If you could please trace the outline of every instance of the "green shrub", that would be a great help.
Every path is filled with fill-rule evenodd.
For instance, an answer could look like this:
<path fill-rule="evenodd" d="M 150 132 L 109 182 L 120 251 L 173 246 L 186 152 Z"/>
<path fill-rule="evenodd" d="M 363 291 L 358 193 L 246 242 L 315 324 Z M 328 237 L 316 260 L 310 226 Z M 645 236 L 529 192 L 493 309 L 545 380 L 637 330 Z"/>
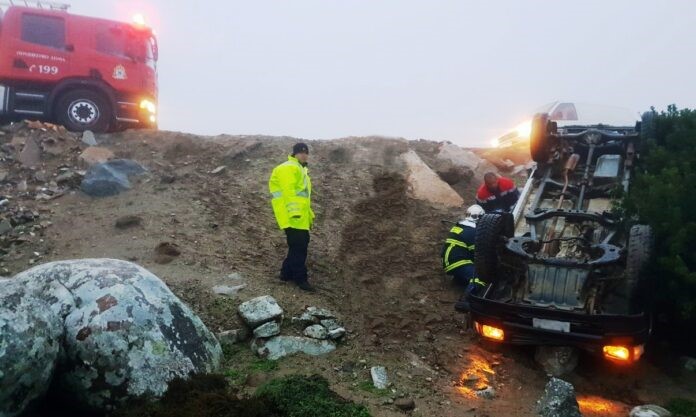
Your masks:
<path fill-rule="evenodd" d="M 647 135 L 631 189 L 621 205 L 629 217 L 638 217 L 640 221 L 651 225 L 655 234 L 656 241 L 654 262 L 649 266 L 655 288 L 652 294 L 658 310 L 669 313 L 671 318 L 687 322 L 696 320 L 696 110 L 679 110 L 671 105 L 666 112 L 658 113 L 652 110 L 653 124 L 644 124 L 643 128 Z"/>
<path fill-rule="evenodd" d="M 309 377 L 295 375 L 273 380 L 262 386 L 257 391 L 255 396 L 265 402 L 272 403 L 284 416 L 291 417 L 370 417 L 368 410 L 364 407 L 347 401 L 330 390 L 327 380 L 317 375 Z"/>
<path fill-rule="evenodd" d="M 684 399 L 673 399 L 668 403 L 666 408 L 671 412 L 677 417 L 696 417 L 696 402 L 692 400 Z"/>

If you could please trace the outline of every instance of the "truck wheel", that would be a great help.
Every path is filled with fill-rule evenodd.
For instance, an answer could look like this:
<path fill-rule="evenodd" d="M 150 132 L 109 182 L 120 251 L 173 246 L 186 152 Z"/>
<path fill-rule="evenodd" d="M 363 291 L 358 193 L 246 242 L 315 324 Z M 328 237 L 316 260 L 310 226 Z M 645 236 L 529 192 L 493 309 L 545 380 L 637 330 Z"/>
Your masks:
<path fill-rule="evenodd" d="M 629 294 L 633 296 L 642 289 L 641 280 L 644 270 L 652 255 L 653 249 L 653 235 L 652 228 L 647 225 L 633 225 L 630 230 L 627 248 L 627 253 L 625 274 L 627 282 L 627 286 L 630 290 Z"/>
<path fill-rule="evenodd" d="M 107 132 L 112 120 L 112 112 L 111 107 L 108 102 L 102 95 L 90 90 L 77 90 L 66 93 L 58 100 L 57 107 L 57 118 L 58 122 L 64 125 L 69 131 L 80 132 L 90 130 L 99 133 Z"/>
<path fill-rule="evenodd" d="M 490 284 L 496 280 L 498 260 L 498 249 L 502 243 L 502 239 L 511 236 L 513 232 L 512 219 L 510 215 L 493 213 L 491 214 L 484 214 L 477 222 L 475 241 L 475 265 L 478 278 Z"/>
<path fill-rule="evenodd" d="M 535 115 L 532 121 L 532 127 L 530 137 L 530 153 L 533 160 L 538 163 L 547 163 L 551 156 L 551 152 L 552 138 L 550 134 L 552 129 L 552 123 L 548 114 L 549 113 L 540 113 Z"/>

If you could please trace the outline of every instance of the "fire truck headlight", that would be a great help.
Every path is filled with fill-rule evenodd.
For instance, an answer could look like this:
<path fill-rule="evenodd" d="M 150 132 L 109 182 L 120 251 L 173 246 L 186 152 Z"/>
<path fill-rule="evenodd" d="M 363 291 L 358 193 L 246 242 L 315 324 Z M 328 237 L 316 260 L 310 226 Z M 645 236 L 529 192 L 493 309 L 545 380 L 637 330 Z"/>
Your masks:
<path fill-rule="evenodd" d="M 151 114 L 156 114 L 156 106 L 152 101 L 145 99 L 146 100 L 142 100 L 140 104 L 140 108 L 145 110 Z"/>

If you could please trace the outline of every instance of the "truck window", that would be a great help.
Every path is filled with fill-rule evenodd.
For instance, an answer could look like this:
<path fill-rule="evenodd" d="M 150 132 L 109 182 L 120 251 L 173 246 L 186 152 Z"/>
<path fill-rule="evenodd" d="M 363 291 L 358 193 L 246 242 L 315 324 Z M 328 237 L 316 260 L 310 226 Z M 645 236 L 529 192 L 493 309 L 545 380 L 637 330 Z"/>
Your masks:
<path fill-rule="evenodd" d="M 99 52 L 110 55 L 121 57 L 126 57 L 126 42 L 121 30 L 113 29 L 103 29 L 96 34 L 96 50 Z"/>
<path fill-rule="evenodd" d="M 57 17 L 36 15 L 32 14 L 24 14 L 22 17 L 22 28 L 21 39 L 26 42 L 58 49 L 65 49 L 65 23 L 64 19 Z"/>

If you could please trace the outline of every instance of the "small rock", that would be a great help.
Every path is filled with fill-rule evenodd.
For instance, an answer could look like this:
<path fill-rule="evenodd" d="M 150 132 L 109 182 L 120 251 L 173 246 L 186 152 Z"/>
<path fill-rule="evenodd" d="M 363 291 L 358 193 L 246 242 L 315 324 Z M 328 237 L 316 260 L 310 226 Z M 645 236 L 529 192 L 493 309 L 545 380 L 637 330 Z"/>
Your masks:
<path fill-rule="evenodd" d="M 277 336 L 269 339 L 256 339 L 252 345 L 252 349 L 260 356 L 272 360 L 276 360 L 283 357 L 299 353 L 303 353 L 312 356 L 317 356 L 327 354 L 337 349 L 335 344 L 327 340 L 318 340 L 304 337 L 288 336 Z"/>
<path fill-rule="evenodd" d="M 160 177 L 160 183 L 163 184 L 171 184 L 175 182 L 177 178 L 175 175 L 171 174 L 165 174 Z"/>
<path fill-rule="evenodd" d="M 387 372 L 385 367 L 381 366 L 376 366 L 371 368 L 370 372 L 373 383 L 373 386 L 377 389 L 387 389 L 389 382 Z"/>
<path fill-rule="evenodd" d="M 23 148 L 19 155 L 18 160 L 24 167 L 29 168 L 37 166 L 39 164 L 41 157 L 41 150 L 35 140 L 27 137 Z"/>
<path fill-rule="evenodd" d="M 232 297 L 238 295 L 239 292 L 246 287 L 246 284 L 240 284 L 242 285 L 232 286 L 220 285 L 212 287 L 212 290 L 215 294 L 228 296 Z"/>
<path fill-rule="evenodd" d="M 223 345 L 231 345 L 239 343 L 246 341 L 249 337 L 249 332 L 246 328 L 238 329 L 223 331 L 216 335 L 219 342 Z"/>
<path fill-rule="evenodd" d="M 254 388 L 259 387 L 267 382 L 271 379 L 271 375 L 267 373 L 252 373 L 247 376 L 245 381 L 245 385 L 249 387 L 253 387 Z"/>
<path fill-rule="evenodd" d="M 142 221 L 141 217 L 134 215 L 128 215 L 120 217 L 116 221 L 114 226 L 118 229 L 126 229 L 134 227 L 141 225 Z"/>
<path fill-rule="evenodd" d="M 93 132 L 89 130 L 87 130 L 83 132 L 81 142 L 89 146 L 96 146 L 97 142 L 95 136 Z"/>
<path fill-rule="evenodd" d="M 567 382 L 557 378 L 552 378 L 547 384 L 543 395 L 537 404 L 537 412 L 542 417 L 582 417 L 580 413 L 573 385 Z"/>
<path fill-rule="evenodd" d="M 696 358 L 686 357 L 684 359 L 684 369 L 691 372 L 696 372 Z"/>
<path fill-rule="evenodd" d="M 320 320 L 327 319 L 335 319 L 336 315 L 329 311 L 325 309 L 314 307 L 307 307 L 306 312 L 307 313 L 311 316 L 316 318 Z"/>
<path fill-rule="evenodd" d="M 255 337 L 260 338 L 267 338 L 275 336 L 280 334 L 281 330 L 280 326 L 276 321 L 272 321 L 264 324 L 254 329 L 253 333 Z"/>
<path fill-rule="evenodd" d="M 320 325 L 313 325 L 306 328 L 303 332 L 305 336 L 315 339 L 323 340 L 328 338 L 328 332 L 326 328 Z"/>
<path fill-rule="evenodd" d="M 332 330 L 329 330 L 328 335 L 330 339 L 337 340 L 341 338 L 346 335 L 346 331 L 344 328 L 340 327 Z"/>
<path fill-rule="evenodd" d="M 413 399 L 409 398 L 400 398 L 395 401 L 394 404 L 396 407 L 403 411 L 410 411 L 414 409 L 415 409 L 415 403 Z"/>
<path fill-rule="evenodd" d="M 28 190 L 28 186 L 26 180 L 21 180 L 17 185 L 17 191 L 21 192 L 25 192 Z"/>
<path fill-rule="evenodd" d="M 210 172 L 210 174 L 215 175 L 222 173 L 227 167 L 223 165 L 224 166 L 219 166 Z"/>
<path fill-rule="evenodd" d="M 325 319 L 320 321 L 320 324 L 330 331 L 336 329 L 341 328 L 341 326 L 337 320 L 335 319 Z"/>
<path fill-rule="evenodd" d="M 283 311 L 274 298 L 270 296 L 261 296 L 243 303 L 238 307 L 238 311 L 243 320 L 251 327 L 255 328 L 265 323 L 276 319 L 282 316 Z"/>
<path fill-rule="evenodd" d="M 548 375 L 558 377 L 568 374 L 574 370 L 577 366 L 579 357 L 577 349 L 570 347 L 548 346 L 540 346 L 536 348 L 535 359 L 543 368 Z"/>
<path fill-rule="evenodd" d="M 494 388 L 490 386 L 489 386 L 484 389 L 480 390 L 478 390 L 475 392 L 478 397 L 486 399 L 492 399 L 496 396 L 496 392 Z"/>
<path fill-rule="evenodd" d="M 671 417 L 672 413 L 665 409 L 656 405 L 641 405 L 643 406 L 638 406 L 632 409 L 628 417 Z"/>
<path fill-rule="evenodd" d="M 292 317 L 291 321 L 294 326 L 301 330 L 305 328 L 314 324 L 316 324 L 320 321 L 307 313 L 305 312 L 299 317 Z"/>
<path fill-rule="evenodd" d="M 110 150 L 106 148 L 100 147 L 91 147 L 83 151 L 78 158 L 79 160 L 89 166 L 95 165 L 100 163 L 104 163 L 110 160 L 115 158 L 115 154 Z"/>
<path fill-rule="evenodd" d="M 71 186 L 75 186 L 79 185 L 81 177 L 78 173 L 72 171 L 68 171 L 56 176 L 55 180 L 58 185 L 63 185 L 65 184 Z"/>
<path fill-rule="evenodd" d="M 91 166 L 81 184 L 82 191 L 91 196 L 96 197 L 104 197 L 116 195 L 131 188 L 129 177 L 144 174 L 147 170 L 143 166 L 132 160 L 116 159 L 107 162 L 101 163 Z"/>
<path fill-rule="evenodd" d="M 2 170 L 0 170 L 0 182 L 4 182 L 7 178 L 9 174 L 8 171 Z"/>
<path fill-rule="evenodd" d="M 9 220 L 5 219 L 3 219 L 0 223 L 0 235 L 3 235 L 8 233 L 13 230 L 13 228 Z"/>

